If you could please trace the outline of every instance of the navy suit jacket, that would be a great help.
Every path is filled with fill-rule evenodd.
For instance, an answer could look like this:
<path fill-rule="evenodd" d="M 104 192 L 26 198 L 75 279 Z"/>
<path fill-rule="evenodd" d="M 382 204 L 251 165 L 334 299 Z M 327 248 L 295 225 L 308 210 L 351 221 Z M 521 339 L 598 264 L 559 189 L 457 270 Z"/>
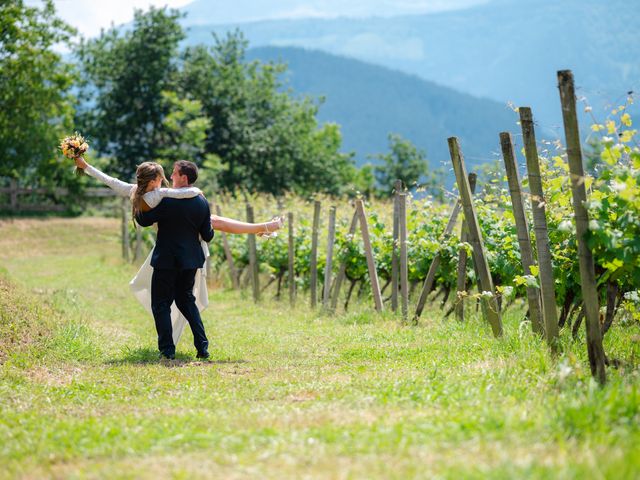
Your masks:
<path fill-rule="evenodd" d="M 180 199 L 164 198 L 157 207 L 147 212 L 141 212 L 136 215 L 137 222 L 142 226 L 148 226 L 158 222 L 157 242 L 152 255 L 151 264 L 154 268 L 188 270 L 202 268 L 206 259 L 200 243 L 199 236 L 206 242 L 210 242 L 214 235 L 210 218 L 210 211 L 208 203 L 202 195 L 187 199 Z"/>

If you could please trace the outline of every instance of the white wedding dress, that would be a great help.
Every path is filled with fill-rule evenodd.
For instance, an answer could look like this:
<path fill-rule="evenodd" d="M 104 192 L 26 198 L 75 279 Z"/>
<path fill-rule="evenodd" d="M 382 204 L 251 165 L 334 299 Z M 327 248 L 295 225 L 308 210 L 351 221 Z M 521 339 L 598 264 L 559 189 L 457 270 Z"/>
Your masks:
<path fill-rule="evenodd" d="M 129 284 L 131 290 L 134 296 L 152 316 L 153 315 L 151 307 L 151 280 L 154 269 L 151 265 L 152 249 L 139 270 Z M 180 189 L 166 188 L 161 188 L 145 193 L 143 197 L 149 207 L 154 208 L 166 197 L 179 199 L 192 198 L 200 194 L 200 190 L 194 186 Z M 138 186 L 124 182 L 110 176 L 91 166 L 87 166 L 84 172 L 103 183 L 115 191 L 118 195 L 130 198 Z M 193 293 L 195 297 L 197 307 L 201 312 L 208 307 L 208 296 L 206 280 L 206 272 L 204 268 L 199 268 L 196 273 Z M 172 332 L 174 345 L 177 345 L 185 326 L 188 322 L 179 310 L 174 302 L 171 307 Z M 201 240 L 201 246 L 207 259 L 209 255 L 208 244 Z"/>

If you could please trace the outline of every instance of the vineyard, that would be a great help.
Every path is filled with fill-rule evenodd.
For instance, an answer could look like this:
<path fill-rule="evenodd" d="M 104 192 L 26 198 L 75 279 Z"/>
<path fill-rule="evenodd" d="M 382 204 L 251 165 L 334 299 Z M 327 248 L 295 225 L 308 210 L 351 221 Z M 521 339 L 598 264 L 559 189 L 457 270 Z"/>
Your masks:
<path fill-rule="evenodd" d="M 0 3 L 0 118 L 0 479 L 66 478 L 383 479 L 640 479 L 640 140 L 633 47 L 633 2 L 468 0 L 451 2 L 360 2 L 337 13 L 338 2 L 260 2 L 148 1 L 145 6 L 70 0 L 18 0 Z M 576 73 L 561 69 L 553 79 L 544 72 L 569 62 Z"/>
<path fill-rule="evenodd" d="M 418 297 L 435 259 L 438 263 L 431 284 L 429 301 L 438 303 L 447 318 L 456 310 L 458 319 L 463 319 L 464 308 L 479 308 L 480 299 L 494 298 L 499 309 L 505 309 L 515 302 L 524 302 L 528 289 L 540 292 L 539 266 L 534 262 L 525 273 L 515 212 L 503 166 L 497 163 L 479 179 L 473 202 L 495 291 L 483 289 L 478 277 L 477 262 L 470 262 L 473 250 L 460 218 L 456 223 L 457 194 L 448 192 L 451 203 L 440 203 L 418 192 L 409 195 L 398 188 L 394 201 L 372 200 L 365 202 L 366 224 L 376 276 L 369 272 L 361 228 L 354 230 L 357 199 L 350 202 L 326 198 L 306 200 L 291 196 L 280 198 L 248 194 L 219 196 L 214 200 L 222 215 L 244 219 L 247 205 L 251 205 L 257 219 L 266 219 L 278 212 L 289 212 L 290 224 L 276 238 L 256 242 L 256 268 L 260 276 L 254 287 L 254 299 L 266 294 L 280 299 L 288 295 L 290 301 L 320 303 L 328 310 L 347 310 L 354 295 L 369 302 L 376 293 L 371 280 L 378 284 L 386 308 L 397 309 L 400 282 L 394 279 L 394 256 L 399 256 L 398 201 L 406 202 L 407 295 L 412 306 L 419 302 Z M 606 334 L 616 318 L 620 326 L 640 320 L 640 154 L 637 134 L 626 111 L 633 99 L 630 95 L 626 103 L 615 107 L 607 118 L 599 122 L 594 117 L 586 153 L 587 169 L 582 182 L 588 193 L 587 207 L 589 222 L 585 239 L 594 261 L 601 333 Z M 575 212 L 572 203 L 571 173 L 566 149 L 560 141 L 541 141 L 538 146 L 538 160 L 544 200 L 526 191 L 530 184 L 527 174 L 522 179 L 524 211 L 529 225 L 534 225 L 533 212 L 540 207 L 545 212 L 550 250 L 555 304 L 558 328 L 571 329 L 574 340 L 580 336 L 580 327 L 586 314 L 580 274 Z M 228 276 L 230 285 L 247 288 L 252 284 L 251 244 L 245 237 L 221 234 L 211 244 L 211 266 L 220 275 Z M 335 235 L 329 224 L 329 208 L 337 205 Z M 530 229 L 534 258 L 538 252 L 535 229 Z M 530 308 L 526 315 L 535 330 L 543 331 L 542 325 L 533 325 Z M 339 289 L 341 266 L 346 287 Z M 455 226 L 452 235 L 444 230 L 453 222 Z M 314 221 L 314 208 L 318 210 L 321 221 Z M 314 235 L 319 235 L 314 255 Z"/>

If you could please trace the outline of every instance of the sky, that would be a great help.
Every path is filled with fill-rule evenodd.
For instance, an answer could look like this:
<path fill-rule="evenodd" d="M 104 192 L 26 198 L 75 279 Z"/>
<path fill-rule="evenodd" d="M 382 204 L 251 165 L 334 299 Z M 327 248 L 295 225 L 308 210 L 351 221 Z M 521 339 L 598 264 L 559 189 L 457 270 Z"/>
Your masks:
<path fill-rule="evenodd" d="M 112 23 L 116 25 L 129 22 L 133 19 L 135 9 L 147 9 L 151 6 L 161 7 L 166 5 L 172 8 L 180 8 L 193 0 L 54 0 L 55 5 L 58 16 L 77 29 L 81 35 L 88 37 L 97 36 L 102 28 L 106 29 L 110 27 Z M 32 6 L 41 6 L 42 2 L 38 0 L 25 0 L 26 4 Z"/>
<path fill-rule="evenodd" d="M 191 0 L 53 0 L 58 16 L 77 29 L 83 37 L 94 37 L 99 35 L 101 29 L 108 29 L 112 24 L 117 25 L 130 22 L 133 18 L 135 9 L 147 10 L 150 6 L 161 7 L 180 8 L 190 3 L 199 4 L 196 11 L 206 2 L 211 2 L 206 8 L 220 22 L 235 22 L 241 18 L 246 21 L 251 19 L 251 13 L 261 19 L 271 18 L 328 17 L 343 15 L 353 17 L 366 16 L 373 10 L 379 15 L 386 16 L 395 12 L 399 14 L 422 13 L 447 9 L 454 9 L 469 5 L 485 2 L 489 0 L 201 0 L 197 1 Z M 188 25 L 200 23 L 203 19 L 196 15 L 186 20 Z M 42 0 L 25 0 L 26 4 L 32 6 L 42 6 Z M 212 17 L 207 14 L 206 22 L 210 23 Z"/>

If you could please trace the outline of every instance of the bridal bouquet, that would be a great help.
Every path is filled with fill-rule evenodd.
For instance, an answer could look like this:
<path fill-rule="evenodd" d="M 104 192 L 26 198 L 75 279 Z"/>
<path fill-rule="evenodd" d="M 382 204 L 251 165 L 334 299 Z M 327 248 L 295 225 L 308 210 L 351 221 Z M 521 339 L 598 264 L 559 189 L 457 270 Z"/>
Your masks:
<path fill-rule="evenodd" d="M 75 134 L 62 139 L 59 147 L 65 156 L 71 159 L 82 156 L 90 148 L 84 137 L 77 132 Z M 84 171 L 76 168 L 75 173 L 80 176 Z"/>

